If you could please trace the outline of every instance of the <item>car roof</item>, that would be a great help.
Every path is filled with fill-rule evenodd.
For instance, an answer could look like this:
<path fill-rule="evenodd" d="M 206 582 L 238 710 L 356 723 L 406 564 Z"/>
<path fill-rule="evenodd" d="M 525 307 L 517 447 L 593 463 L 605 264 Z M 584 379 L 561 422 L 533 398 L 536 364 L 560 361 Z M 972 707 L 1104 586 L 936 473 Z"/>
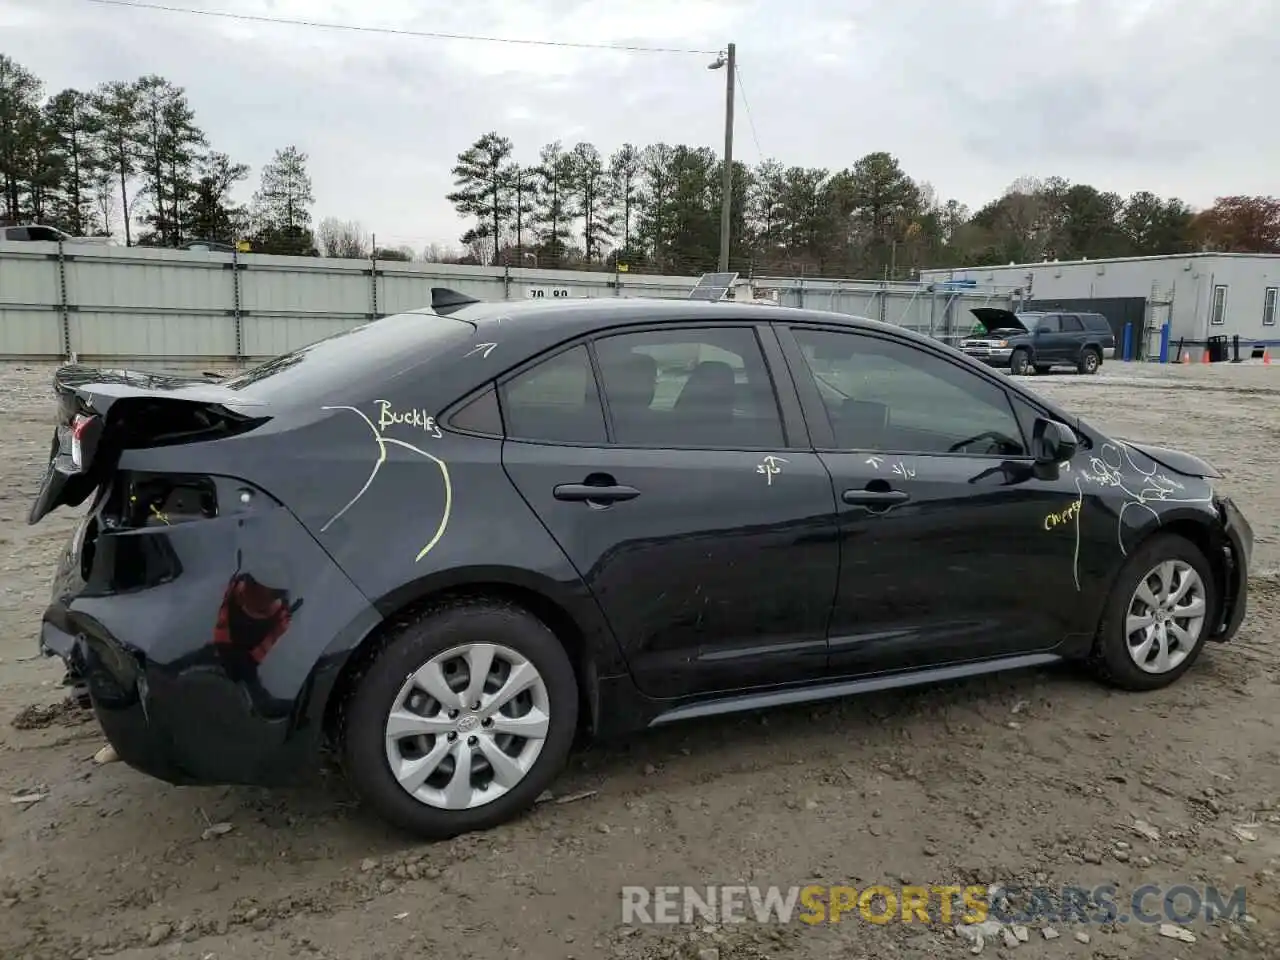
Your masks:
<path fill-rule="evenodd" d="M 643 297 L 596 297 L 588 298 L 516 301 L 484 301 L 446 309 L 421 308 L 407 313 L 442 315 L 472 324 L 478 332 L 506 336 L 518 333 L 522 349 L 532 353 L 601 328 L 630 324 L 680 324 L 722 321 L 729 323 L 760 323 L 777 322 L 838 324 L 863 329 L 887 332 L 926 342 L 936 342 L 898 326 L 874 319 L 827 311 L 730 301 L 705 301 Z"/>

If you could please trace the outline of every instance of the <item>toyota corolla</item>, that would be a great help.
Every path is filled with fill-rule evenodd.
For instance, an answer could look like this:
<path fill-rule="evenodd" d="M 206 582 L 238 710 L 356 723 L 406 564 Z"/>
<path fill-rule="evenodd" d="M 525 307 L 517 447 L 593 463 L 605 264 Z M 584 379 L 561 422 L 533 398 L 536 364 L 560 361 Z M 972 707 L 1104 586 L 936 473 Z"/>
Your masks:
<path fill-rule="evenodd" d="M 764 305 L 630 299 L 488 304 L 438 289 L 432 307 L 375 321 L 222 380 L 63 367 L 54 378 L 59 408 L 49 467 L 29 520 L 63 506 L 86 510 L 60 561 L 39 642 L 85 683 L 103 731 L 126 763 L 172 783 L 282 783 L 304 777 L 332 752 L 373 811 L 427 838 L 488 827 L 526 810 L 558 775 L 579 732 L 599 737 L 712 715 L 1076 660 L 1123 689 L 1154 690 L 1188 671 L 1209 641 L 1230 640 L 1244 616 L 1252 532 L 1209 464 L 1193 455 L 1108 436 L 956 349 L 876 321 Z"/>

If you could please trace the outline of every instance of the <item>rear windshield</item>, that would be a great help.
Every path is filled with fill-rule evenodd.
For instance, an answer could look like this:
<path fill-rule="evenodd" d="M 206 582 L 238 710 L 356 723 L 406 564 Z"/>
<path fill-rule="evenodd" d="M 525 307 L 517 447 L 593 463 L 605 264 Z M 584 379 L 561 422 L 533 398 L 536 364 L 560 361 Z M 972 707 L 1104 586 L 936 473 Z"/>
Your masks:
<path fill-rule="evenodd" d="M 452 344 L 466 340 L 474 327 L 466 321 L 429 313 L 407 313 L 387 317 L 333 335 L 304 347 L 269 360 L 231 379 L 223 381 L 221 385 L 246 397 L 266 401 L 274 399 L 300 403 L 318 402 L 338 394 L 344 384 L 366 382 L 398 375 L 431 358 Z"/>

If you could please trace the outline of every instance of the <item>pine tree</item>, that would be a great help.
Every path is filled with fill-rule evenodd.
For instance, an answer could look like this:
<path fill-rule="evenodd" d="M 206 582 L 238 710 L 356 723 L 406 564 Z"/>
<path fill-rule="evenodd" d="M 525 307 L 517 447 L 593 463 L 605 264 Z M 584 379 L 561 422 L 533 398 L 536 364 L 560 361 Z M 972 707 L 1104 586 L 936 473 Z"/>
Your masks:
<path fill-rule="evenodd" d="M 45 123 L 51 148 L 61 155 L 62 179 L 57 211 L 52 223 L 74 235 L 90 235 L 100 228 L 95 210 L 94 183 L 101 166 L 99 151 L 97 120 L 89 93 L 67 88 L 51 98 L 44 110 Z"/>
<path fill-rule="evenodd" d="M 35 75 L 7 56 L 0 54 L 0 188 L 3 192 L 3 201 L 0 205 L 0 217 L 16 222 L 24 216 L 24 198 L 30 190 L 32 170 L 30 166 L 41 128 L 39 107 L 42 85 Z"/>
<path fill-rule="evenodd" d="M 188 228 L 191 238 L 232 244 L 240 239 L 247 228 L 247 215 L 243 208 L 234 204 L 231 195 L 234 186 L 248 177 L 249 169 L 247 165 L 235 163 L 224 153 L 213 152 L 201 158 L 188 218 Z"/>
<path fill-rule="evenodd" d="M 311 215 L 309 208 L 314 202 L 311 180 L 306 171 L 307 155 L 292 145 L 276 152 L 272 161 L 263 168 L 260 186 L 253 200 L 253 215 L 257 228 L 255 248 L 261 252 L 296 255 L 316 255 L 315 243 L 310 229 Z"/>
<path fill-rule="evenodd" d="M 540 202 L 536 212 L 539 240 L 547 266 L 558 267 L 564 262 L 572 219 L 573 161 L 571 156 L 564 151 L 559 140 L 542 147 L 538 171 Z"/>
<path fill-rule="evenodd" d="M 140 115 L 139 90 L 136 84 L 119 81 L 104 83 L 94 92 L 92 100 L 100 142 L 100 148 L 103 165 L 111 171 L 119 191 L 120 210 L 127 246 L 132 244 L 130 182 L 137 173 L 142 140 L 144 131 Z"/>
<path fill-rule="evenodd" d="M 512 141 L 493 132 L 483 135 L 459 155 L 453 171 L 455 190 L 446 196 L 460 215 L 475 218 L 475 224 L 461 238 L 464 244 L 492 243 L 492 262 L 497 263 L 502 234 L 512 214 L 509 178 L 505 176 L 513 150 Z"/>
<path fill-rule="evenodd" d="M 621 251 L 630 254 L 633 240 L 632 232 L 639 199 L 641 172 L 641 152 L 634 145 L 627 143 L 611 156 L 609 166 L 609 196 L 621 234 Z"/>
<path fill-rule="evenodd" d="M 609 201 L 609 178 L 602 158 L 595 146 L 588 143 L 578 143 L 571 153 L 571 183 L 575 198 L 575 208 L 583 223 L 582 231 L 584 256 L 588 264 L 603 260 L 603 246 L 613 239 L 616 219 Z"/>

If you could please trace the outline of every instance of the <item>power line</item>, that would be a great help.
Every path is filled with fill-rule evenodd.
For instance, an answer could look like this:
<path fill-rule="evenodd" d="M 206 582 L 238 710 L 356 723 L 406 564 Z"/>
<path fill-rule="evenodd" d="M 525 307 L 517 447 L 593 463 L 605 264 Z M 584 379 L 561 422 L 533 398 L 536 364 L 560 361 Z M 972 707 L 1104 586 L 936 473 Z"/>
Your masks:
<path fill-rule="evenodd" d="M 740 69 L 735 63 L 735 68 L 738 90 L 742 97 L 744 109 L 748 119 L 752 135 L 758 154 L 759 159 L 763 161 L 765 156 L 760 144 L 755 125 L 753 116 L 745 90 Z"/>
<path fill-rule="evenodd" d="M 377 27 L 195 9 L 129 0 L 85 0 L 85 2 L 102 5 L 216 18 L 234 21 L 303 27 L 406 37 L 421 39 L 466 41 L 548 47 L 605 50 L 624 52 L 698 55 L 715 55 L 717 51 L 686 48 L 655 47 L 634 45 L 544 40 L 447 33 L 384 27 Z"/>

